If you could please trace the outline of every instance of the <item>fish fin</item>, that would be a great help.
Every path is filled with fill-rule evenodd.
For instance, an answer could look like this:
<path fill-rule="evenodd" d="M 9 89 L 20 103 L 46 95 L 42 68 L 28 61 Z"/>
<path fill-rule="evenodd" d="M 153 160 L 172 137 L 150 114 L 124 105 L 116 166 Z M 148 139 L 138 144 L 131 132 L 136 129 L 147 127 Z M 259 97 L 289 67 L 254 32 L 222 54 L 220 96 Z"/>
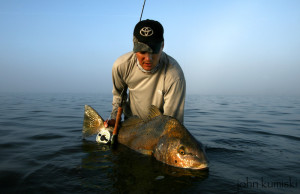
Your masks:
<path fill-rule="evenodd" d="M 138 150 L 137 151 L 145 155 L 153 155 L 153 150 L 140 149 Z"/>
<path fill-rule="evenodd" d="M 82 135 L 83 133 L 83 138 L 96 134 L 100 131 L 100 129 L 104 127 L 104 121 L 102 117 L 91 107 L 89 105 L 85 105 L 84 119 L 83 124 Z"/>
<path fill-rule="evenodd" d="M 152 105 L 151 106 L 149 111 L 148 120 L 152 120 L 151 119 L 156 117 L 159 116 L 163 115 L 161 112 L 156 106 Z"/>
<path fill-rule="evenodd" d="M 144 121 L 138 117 L 136 116 L 132 116 L 134 117 L 131 117 L 126 120 L 122 123 L 122 127 L 128 127 L 133 125 L 137 125 L 143 123 Z"/>

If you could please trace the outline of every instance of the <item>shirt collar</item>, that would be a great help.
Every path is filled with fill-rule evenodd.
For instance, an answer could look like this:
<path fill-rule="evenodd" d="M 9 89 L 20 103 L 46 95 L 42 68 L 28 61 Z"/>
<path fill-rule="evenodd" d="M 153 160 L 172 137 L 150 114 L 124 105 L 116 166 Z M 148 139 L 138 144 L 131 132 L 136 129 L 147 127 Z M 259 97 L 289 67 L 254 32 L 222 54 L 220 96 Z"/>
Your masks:
<path fill-rule="evenodd" d="M 153 74 L 159 69 L 160 65 L 160 60 L 159 62 L 153 69 L 149 71 L 144 69 L 143 68 L 140 64 L 138 60 L 139 59 L 136 59 L 138 68 L 143 72 L 146 73 L 152 73 Z"/>

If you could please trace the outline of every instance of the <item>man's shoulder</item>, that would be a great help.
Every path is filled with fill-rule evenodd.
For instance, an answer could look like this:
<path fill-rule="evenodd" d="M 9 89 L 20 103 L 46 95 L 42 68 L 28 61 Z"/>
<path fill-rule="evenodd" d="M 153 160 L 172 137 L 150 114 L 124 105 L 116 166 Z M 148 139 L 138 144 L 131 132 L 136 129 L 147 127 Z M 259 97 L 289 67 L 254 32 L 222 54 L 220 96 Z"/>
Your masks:
<path fill-rule="evenodd" d="M 132 61 L 135 55 L 134 56 L 134 52 L 131 51 L 131 52 L 126 53 L 117 58 L 115 62 L 114 61 L 114 66 L 119 66 L 120 64 L 129 63 Z"/>
<path fill-rule="evenodd" d="M 166 76 L 170 77 L 172 79 L 184 79 L 184 74 L 182 70 L 182 69 L 179 64 L 174 58 L 169 55 L 165 54 L 168 59 L 167 69 L 166 74 Z"/>

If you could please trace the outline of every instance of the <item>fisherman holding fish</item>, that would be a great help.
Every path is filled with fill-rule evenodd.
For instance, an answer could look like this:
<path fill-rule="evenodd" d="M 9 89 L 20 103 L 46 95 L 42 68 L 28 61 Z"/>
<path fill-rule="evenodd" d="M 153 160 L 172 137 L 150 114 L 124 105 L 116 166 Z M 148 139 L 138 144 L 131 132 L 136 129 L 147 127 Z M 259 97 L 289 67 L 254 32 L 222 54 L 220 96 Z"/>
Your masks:
<path fill-rule="evenodd" d="M 151 20 L 142 20 L 135 26 L 133 39 L 134 45 L 133 52 L 130 52 L 118 58 L 114 64 L 112 70 L 113 84 L 113 109 L 111 115 L 111 119 L 104 122 L 103 118 L 91 107 L 85 104 L 85 110 L 83 128 L 83 138 L 97 134 L 96 139 L 97 142 L 106 144 L 110 142 L 112 146 L 117 145 L 116 142 L 125 146 L 142 154 L 151 156 L 164 163 L 171 166 L 196 170 L 204 170 L 208 169 L 208 162 L 203 145 L 187 130 L 183 124 L 183 118 L 185 98 L 185 80 L 184 75 L 178 63 L 171 57 L 162 51 L 164 46 L 163 27 L 159 22 Z M 118 129 L 119 120 L 123 111 L 125 118 Z M 127 98 L 127 88 L 129 92 L 129 96 Z"/>
<path fill-rule="evenodd" d="M 139 117 L 139 118 L 146 119 L 149 113 L 149 108 L 153 105 L 159 108 L 160 111 L 165 115 L 171 116 L 177 119 L 179 122 L 183 123 L 184 109 L 186 88 L 186 84 L 183 72 L 181 68 L 175 59 L 163 52 L 164 44 L 164 31 L 163 27 L 158 21 L 150 20 L 142 20 L 136 24 L 133 34 L 133 51 L 132 51 L 121 56 L 114 62 L 112 70 L 113 90 L 112 89 L 113 97 L 112 105 L 113 106 L 110 119 L 105 122 L 106 127 L 115 125 L 118 108 L 122 103 L 125 119 L 135 115 Z M 127 98 L 127 88 L 129 96 Z"/>

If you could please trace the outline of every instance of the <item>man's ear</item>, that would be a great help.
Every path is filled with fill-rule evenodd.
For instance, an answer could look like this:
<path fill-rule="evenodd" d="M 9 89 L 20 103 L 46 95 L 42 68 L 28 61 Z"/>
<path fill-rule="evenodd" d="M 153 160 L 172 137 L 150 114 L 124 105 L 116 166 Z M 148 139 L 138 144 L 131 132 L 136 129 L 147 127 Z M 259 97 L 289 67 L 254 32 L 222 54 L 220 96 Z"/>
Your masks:
<path fill-rule="evenodd" d="M 161 50 L 163 50 L 164 46 L 164 40 L 161 45 Z"/>

